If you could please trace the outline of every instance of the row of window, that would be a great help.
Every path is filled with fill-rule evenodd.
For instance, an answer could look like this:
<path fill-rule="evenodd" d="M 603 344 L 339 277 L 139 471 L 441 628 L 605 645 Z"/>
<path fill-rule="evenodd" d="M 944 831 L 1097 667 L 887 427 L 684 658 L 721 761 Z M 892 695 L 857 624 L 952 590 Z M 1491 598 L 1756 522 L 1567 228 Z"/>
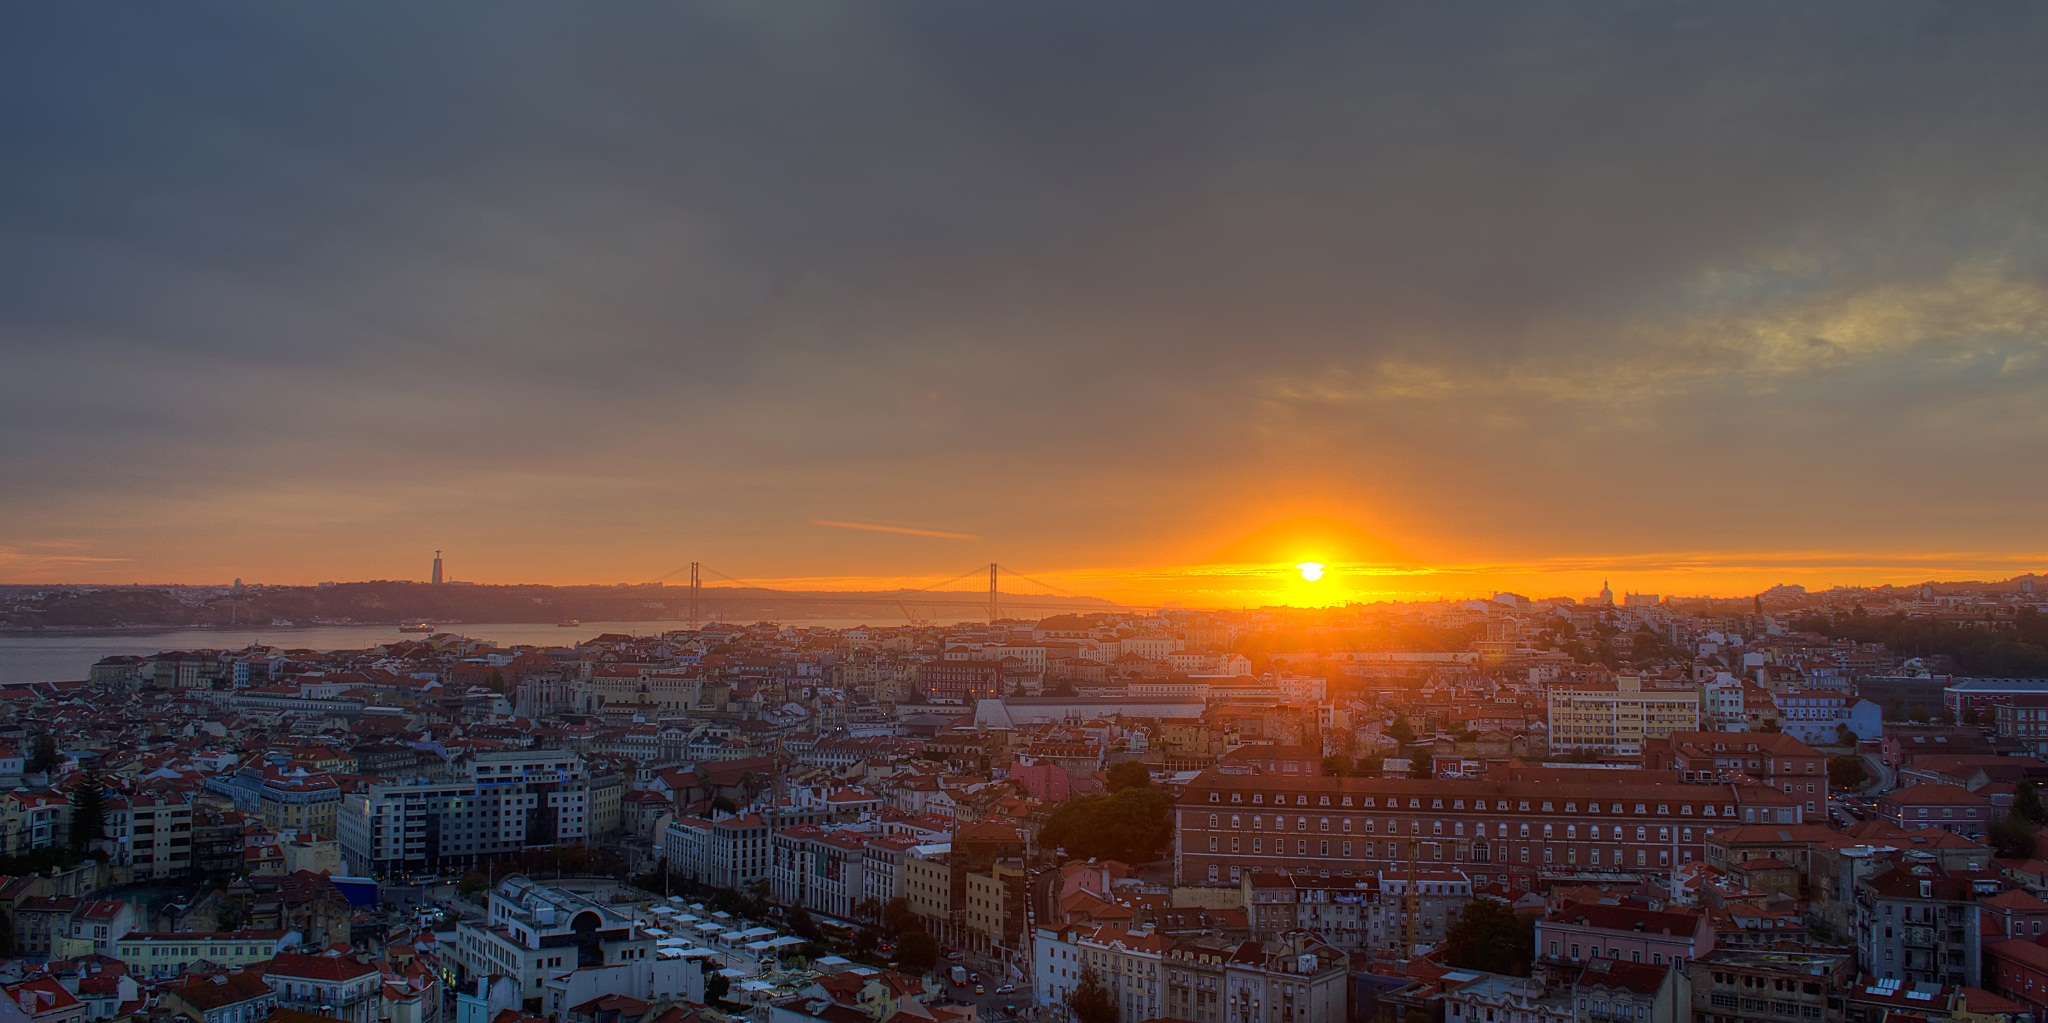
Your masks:
<path fill-rule="evenodd" d="M 1622 802 L 1604 803 L 1589 800 L 1584 807 L 1584 813 L 1621 815 L 1628 812 Z M 1511 801 L 1503 799 L 1489 801 L 1483 798 L 1471 800 L 1470 810 L 1511 812 Z M 1558 813 L 1555 800 L 1540 801 L 1540 809 L 1532 809 L 1532 800 L 1514 801 L 1514 812 Z M 1434 810 L 1466 810 L 1468 800 L 1454 797 L 1447 808 L 1445 798 L 1432 797 L 1428 808 Z M 1331 796 L 1322 794 L 1314 805 L 1354 807 L 1354 796 L 1341 795 L 1334 804 Z M 1699 816 L 1717 816 L 1715 804 L 1699 804 Z M 1650 812 L 1648 802 L 1634 802 L 1633 815 L 1644 815 Z M 1366 796 L 1356 800 L 1361 808 L 1376 808 L 1376 797 Z M 1680 816 L 1694 815 L 1695 804 L 1680 803 L 1677 811 Z M 1669 803 L 1657 803 L 1655 813 L 1659 816 L 1670 816 L 1672 812 Z M 1385 809 L 1402 809 L 1402 800 L 1398 797 L 1387 797 Z M 1580 807 L 1576 801 L 1565 801 L 1562 813 L 1580 813 Z M 1727 804 L 1720 807 L 1719 816 L 1736 817 L 1735 805 Z M 1423 809 L 1421 798 L 1411 797 L 1406 800 L 1406 809 Z M 1311 806 L 1308 795 L 1297 795 L 1292 805 Z M 1271 803 L 1276 806 L 1289 805 L 1285 794 L 1276 794 Z M 1253 792 L 1249 803 L 1256 805 L 1263 804 L 1263 793 Z M 1222 803 L 1221 792 L 1210 791 L 1207 802 Z M 1243 793 L 1231 792 L 1229 803 L 1244 803 Z"/>
<path fill-rule="evenodd" d="M 1628 841 L 1626 829 L 1623 825 L 1587 825 L 1588 839 L 1596 841 Z M 1510 838 L 1510 824 L 1496 821 L 1493 838 L 1504 839 Z M 1671 842 L 1672 830 L 1668 825 L 1656 828 L 1656 841 L 1663 843 Z M 1635 826 L 1633 839 L 1638 842 L 1650 841 L 1648 826 Z M 1453 821 L 1451 837 L 1465 837 L 1467 825 L 1465 821 Z M 1515 836 L 1526 840 L 1534 837 L 1531 824 L 1521 823 Z M 1444 820 L 1433 820 L 1429 834 L 1440 837 L 1446 834 Z M 1573 841 L 1579 837 L 1579 824 L 1566 824 L 1563 837 Z M 1540 824 L 1542 839 L 1554 839 L 1556 824 Z M 1485 838 L 1487 823 L 1482 821 L 1473 823 L 1473 837 Z M 1243 830 L 1242 814 L 1229 816 L 1229 829 Z M 1679 828 L 1680 841 L 1690 843 L 1695 835 L 1691 827 Z M 1386 835 L 1400 834 L 1399 820 L 1387 819 Z M 1208 829 L 1221 830 L 1221 815 L 1209 814 Z M 1287 830 L 1287 818 L 1276 815 L 1273 819 L 1274 830 Z M 1294 831 L 1308 831 L 1308 817 L 1296 817 Z M 1368 817 L 1360 830 L 1363 834 L 1374 834 L 1376 822 Z M 1252 830 L 1263 830 L 1264 815 L 1252 815 L 1251 820 Z M 1421 820 L 1410 819 L 1408 834 L 1421 834 Z M 1342 817 L 1340 832 L 1352 833 L 1352 819 Z M 1319 832 L 1330 832 L 1330 818 L 1319 819 Z M 1211 851 L 1215 851 L 1215 839 L 1211 837 Z M 1706 835 L 1713 835 L 1713 829 L 1706 829 Z"/>

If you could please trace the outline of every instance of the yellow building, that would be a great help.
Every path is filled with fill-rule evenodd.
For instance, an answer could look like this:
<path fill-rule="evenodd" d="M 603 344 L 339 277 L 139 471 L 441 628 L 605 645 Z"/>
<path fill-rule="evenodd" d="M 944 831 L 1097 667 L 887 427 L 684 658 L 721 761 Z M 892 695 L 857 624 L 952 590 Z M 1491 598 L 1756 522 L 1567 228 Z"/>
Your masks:
<path fill-rule="evenodd" d="M 117 940 L 115 954 L 127 967 L 131 976 L 153 979 L 178 976 L 191 964 L 202 961 L 233 968 L 271 960 L 286 932 L 245 930 L 229 932 L 131 932 Z"/>
<path fill-rule="evenodd" d="M 1639 755 L 1646 740 L 1666 738 L 1676 732 L 1698 730 L 1700 711 L 1698 689 L 1688 686 L 1682 689 L 1645 689 L 1639 676 L 1621 676 L 1608 683 L 1577 683 L 1554 685 L 1548 690 L 1549 744 L 1553 753 L 1584 752 Z"/>
<path fill-rule="evenodd" d="M 1023 899 L 1027 880 L 1021 860 L 997 861 L 988 872 L 971 872 L 966 875 L 963 912 L 966 935 L 977 951 L 985 951 L 995 946 L 1017 949 L 1021 940 L 1024 912 Z"/>

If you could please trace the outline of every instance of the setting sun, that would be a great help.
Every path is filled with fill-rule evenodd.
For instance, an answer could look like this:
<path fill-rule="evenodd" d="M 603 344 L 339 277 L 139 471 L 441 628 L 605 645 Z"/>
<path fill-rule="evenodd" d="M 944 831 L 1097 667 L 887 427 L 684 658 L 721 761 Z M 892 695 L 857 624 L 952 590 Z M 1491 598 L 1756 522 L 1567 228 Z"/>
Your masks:
<path fill-rule="evenodd" d="M 1301 576 L 1305 581 L 1314 582 L 1319 581 L 1323 576 L 1325 567 L 1322 563 L 1314 562 L 1303 562 L 1296 566 Z"/>

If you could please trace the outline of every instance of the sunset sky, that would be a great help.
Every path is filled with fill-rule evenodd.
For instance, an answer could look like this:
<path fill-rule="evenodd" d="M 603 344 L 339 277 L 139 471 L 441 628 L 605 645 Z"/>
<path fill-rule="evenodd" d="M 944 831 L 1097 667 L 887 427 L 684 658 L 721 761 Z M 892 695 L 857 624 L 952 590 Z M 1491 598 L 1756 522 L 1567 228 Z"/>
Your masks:
<path fill-rule="evenodd" d="M 991 4 L 18 5 L 0 38 L 0 582 L 307 581 L 423 577 L 439 547 L 454 578 L 486 582 L 640 582 L 697 559 L 734 578 L 820 586 L 924 585 L 993 560 L 1065 589 L 1140 602 L 1207 605 L 1517 592 L 1743 594 L 1768 586 L 2006 577 L 2048 565 L 2048 6 L 2016 4 Z"/>

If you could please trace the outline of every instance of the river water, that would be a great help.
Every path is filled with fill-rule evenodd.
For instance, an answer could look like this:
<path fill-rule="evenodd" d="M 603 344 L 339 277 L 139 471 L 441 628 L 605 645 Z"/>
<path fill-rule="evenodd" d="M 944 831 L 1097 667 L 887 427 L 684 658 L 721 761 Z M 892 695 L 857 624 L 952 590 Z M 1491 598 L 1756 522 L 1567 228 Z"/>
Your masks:
<path fill-rule="evenodd" d="M 197 649 L 239 649 L 255 642 L 283 649 L 345 650 L 360 649 L 408 637 L 392 625 L 327 626 L 178 629 L 155 631 L 0 633 L 0 684 L 85 679 L 92 664 L 104 657 L 118 655 L 148 655 L 168 650 Z M 587 622 L 570 628 L 548 623 L 499 623 L 440 625 L 437 629 L 508 646 L 522 644 L 568 646 L 604 633 L 651 635 L 685 627 L 681 622 L 642 621 L 636 622 Z M 781 619 L 782 624 L 846 629 L 858 625 L 893 626 L 902 622 L 843 619 Z"/>

